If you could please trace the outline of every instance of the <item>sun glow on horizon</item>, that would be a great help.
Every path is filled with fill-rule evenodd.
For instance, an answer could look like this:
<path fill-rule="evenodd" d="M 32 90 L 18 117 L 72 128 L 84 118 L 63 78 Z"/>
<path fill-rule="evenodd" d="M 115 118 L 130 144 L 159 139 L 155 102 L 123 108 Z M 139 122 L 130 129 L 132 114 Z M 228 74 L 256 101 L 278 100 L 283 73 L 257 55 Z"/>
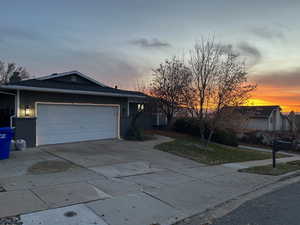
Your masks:
<path fill-rule="evenodd" d="M 286 103 L 281 103 L 269 101 L 257 98 L 251 98 L 246 105 L 249 106 L 263 106 L 278 105 L 282 108 L 282 112 L 286 112 L 287 113 L 292 111 L 296 112 L 300 112 L 300 105 L 286 105 Z"/>

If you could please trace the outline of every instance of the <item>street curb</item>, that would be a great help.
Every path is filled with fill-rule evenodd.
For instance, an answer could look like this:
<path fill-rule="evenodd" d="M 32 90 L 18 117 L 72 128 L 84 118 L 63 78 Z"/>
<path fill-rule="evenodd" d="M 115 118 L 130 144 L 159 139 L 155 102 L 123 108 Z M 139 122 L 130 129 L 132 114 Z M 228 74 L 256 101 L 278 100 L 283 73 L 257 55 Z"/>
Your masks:
<path fill-rule="evenodd" d="M 237 208 L 246 202 L 257 198 L 261 196 L 280 189 L 288 185 L 295 183 L 300 182 L 300 172 L 296 171 L 288 174 L 271 183 L 262 186 L 255 189 L 251 191 L 240 195 L 232 199 L 228 200 L 224 202 L 197 214 L 184 219 L 172 225 L 208 225 L 213 223 L 217 219 L 224 216 Z"/>

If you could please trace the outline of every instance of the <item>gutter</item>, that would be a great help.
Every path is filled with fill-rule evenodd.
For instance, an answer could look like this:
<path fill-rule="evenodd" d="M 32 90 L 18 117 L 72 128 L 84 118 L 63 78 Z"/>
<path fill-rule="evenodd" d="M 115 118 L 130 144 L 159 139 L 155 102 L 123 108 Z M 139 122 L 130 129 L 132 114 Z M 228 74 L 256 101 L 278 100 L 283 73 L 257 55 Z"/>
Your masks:
<path fill-rule="evenodd" d="M 122 97 L 129 97 L 142 98 L 146 98 L 146 96 L 143 96 L 131 94 L 109 93 L 105 92 L 88 91 L 72 90 L 61 89 L 53 88 L 43 88 L 26 86 L 14 85 L 0 85 L 0 88 L 10 90 L 19 90 L 36 91 L 45 92 L 64 93 L 75 94 L 90 95 L 103 96 Z"/>

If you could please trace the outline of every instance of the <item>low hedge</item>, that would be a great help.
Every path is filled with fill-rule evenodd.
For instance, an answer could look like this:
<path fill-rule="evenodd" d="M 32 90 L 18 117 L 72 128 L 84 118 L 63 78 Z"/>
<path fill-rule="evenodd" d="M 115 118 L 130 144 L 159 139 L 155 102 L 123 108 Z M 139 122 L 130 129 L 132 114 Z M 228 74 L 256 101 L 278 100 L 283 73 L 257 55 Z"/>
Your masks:
<path fill-rule="evenodd" d="M 177 132 L 189 134 L 193 136 L 200 136 L 200 125 L 199 120 L 198 120 L 194 118 L 179 118 L 174 122 L 173 126 L 173 130 Z M 213 135 L 212 137 L 212 141 L 215 142 L 226 145 L 234 146 L 238 146 L 238 140 L 237 136 L 234 131 L 218 129 L 216 130 L 215 130 Z M 208 138 L 210 131 L 207 125 L 208 124 L 204 124 L 204 130 L 205 128 L 204 134 L 205 138 Z"/>

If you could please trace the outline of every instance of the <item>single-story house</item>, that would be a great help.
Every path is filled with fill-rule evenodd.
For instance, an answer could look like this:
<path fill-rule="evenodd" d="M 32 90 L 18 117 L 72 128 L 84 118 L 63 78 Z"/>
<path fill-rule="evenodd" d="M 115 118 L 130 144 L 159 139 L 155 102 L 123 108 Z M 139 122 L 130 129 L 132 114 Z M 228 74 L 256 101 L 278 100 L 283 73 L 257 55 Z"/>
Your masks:
<path fill-rule="evenodd" d="M 53 74 L 48 76 L 40 77 L 0 86 L 0 116 L 1 114 L 0 126 L 5 126 L 9 125 L 15 128 L 16 138 L 26 140 L 27 146 L 31 147 L 43 145 L 93 140 L 119 138 L 125 135 L 130 123 L 130 117 L 139 108 L 145 108 L 145 113 L 147 110 L 147 95 L 139 92 L 122 90 L 110 87 L 91 78 L 77 71 Z M 153 117 L 145 116 L 140 120 L 145 128 L 151 128 L 153 124 Z"/>
<path fill-rule="evenodd" d="M 292 118 L 291 120 L 291 115 L 287 116 L 282 114 L 280 106 L 274 105 L 276 106 L 248 106 L 232 107 L 228 107 L 228 109 L 232 109 L 233 113 L 238 113 L 248 118 L 245 120 L 243 129 L 247 130 L 260 131 L 291 131 L 294 126 Z"/>

